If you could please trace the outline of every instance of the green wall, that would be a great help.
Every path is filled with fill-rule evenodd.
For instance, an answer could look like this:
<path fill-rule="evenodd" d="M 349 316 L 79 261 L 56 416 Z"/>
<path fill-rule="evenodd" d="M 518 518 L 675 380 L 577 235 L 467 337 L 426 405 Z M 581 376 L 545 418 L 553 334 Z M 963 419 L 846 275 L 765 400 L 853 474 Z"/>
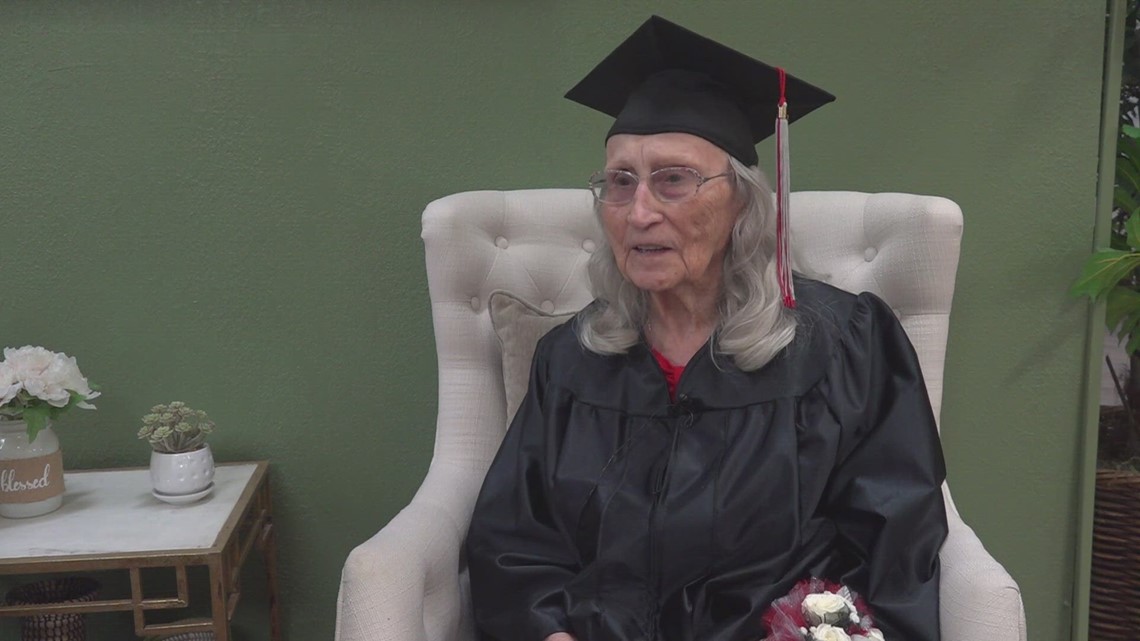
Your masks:
<path fill-rule="evenodd" d="M 468 189 L 579 186 L 600 162 L 606 119 L 561 99 L 562 93 L 652 11 L 780 65 L 834 92 L 840 99 L 794 127 L 795 189 L 888 190 L 946 195 L 963 206 L 966 224 L 948 357 L 943 426 L 952 487 L 961 512 L 1023 587 L 1033 640 L 1068 639 L 1075 549 L 1085 306 L 1064 293 L 1092 241 L 1105 4 L 1044 0 L 1032 3 L 788 2 L 449 2 L 263 3 L 203 2 L 2 3 L 0 22 L 0 345 L 41 344 L 77 356 L 84 372 L 104 388 L 98 411 L 67 416 L 58 422 L 69 468 L 146 464 L 148 452 L 134 437 L 138 418 L 152 404 L 179 398 L 209 411 L 221 426 L 212 443 L 220 460 L 271 459 L 287 631 L 294 640 L 331 639 L 339 570 L 348 551 L 380 527 L 411 497 L 430 460 L 436 395 L 434 354 L 418 215 L 433 198 Z M 255 609 L 240 618 L 242 639 L 263 639 Z M 98 618 L 96 639 L 110 639 L 117 622 Z"/>

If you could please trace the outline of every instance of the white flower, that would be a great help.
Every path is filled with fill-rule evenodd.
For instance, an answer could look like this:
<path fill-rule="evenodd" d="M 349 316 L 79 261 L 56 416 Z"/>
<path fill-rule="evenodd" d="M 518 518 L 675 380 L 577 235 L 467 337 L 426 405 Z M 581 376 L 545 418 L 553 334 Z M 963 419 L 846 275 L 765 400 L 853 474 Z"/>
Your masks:
<path fill-rule="evenodd" d="M 3 350 L 5 362 L 15 371 L 17 380 L 38 378 L 51 363 L 54 358 L 54 353 L 42 347 L 25 346 L 20 348 L 7 348 Z"/>
<path fill-rule="evenodd" d="M 4 362 L 0 361 L 0 406 L 7 404 L 14 398 L 22 388 L 22 384 L 16 379 L 15 373 L 11 367 Z"/>
<path fill-rule="evenodd" d="M 55 407 L 64 407 L 70 399 L 70 393 L 74 392 L 84 397 L 85 401 L 78 404 L 81 408 L 94 409 L 86 400 L 98 397 L 98 393 L 92 391 L 87 380 L 82 375 L 74 358 L 62 353 L 55 353 L 40 347 L 26 346 L 18 349 L 8 348 L 4 350 L 4 364 L 10 369 L 15 380 L 30 395 L 42 400 Z M 0 394 L 4 388 L 0 380 Z"/>
<path fill-rule="evenodd" d="M 833 625 L 847 621 L 851 614 L 855 612 L 855 607 L 853 603 L 842 595 L 826 591 L 820 593 L 810 594 L 805 597 L 802 606 L 803 612 L 811 624 L 828 624 Z"/>
<path fill-rule="evenodd" d="M 851 641 L 885 641 L 885 637 L 879 629 L 875 628 L 871 628 L 866 635 L 856 635 L 851 637 Z"/>
<path fill-rule="evenodd" d="M 821 624 L 817 626 L 813 626 L 810 631 L 812 641 L 852 641 L 851 637 L 841 628 L 836 627 L 826 624 Z"/>

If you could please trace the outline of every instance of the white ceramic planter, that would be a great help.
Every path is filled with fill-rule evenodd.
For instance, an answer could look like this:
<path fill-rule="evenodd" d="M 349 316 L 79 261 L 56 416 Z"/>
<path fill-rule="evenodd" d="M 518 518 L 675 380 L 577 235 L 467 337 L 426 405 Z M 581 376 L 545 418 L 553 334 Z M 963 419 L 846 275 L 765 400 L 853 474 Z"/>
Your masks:
<path fill-rule="evenodd" d="M 214 462 L 209 445 L 205 445 L 199 449 L 191 452 L 170 454 L 151 451 L 150 474 L 153 487 L 156 493 L 165 495 L 178 496 L 189 495 L 205 491 L 213 481 L 215 470 Z"/>
<path fill-rule="evenodd" d="M 25 518 L 38 516 L 57 510 L 62 504 L 64 488 L 62 458 L 58 439 L 50 424 L 39 432 L 34 441 L 28 442 L 26 421 L 0 421 L 0 517 L 13 518 Z"/>

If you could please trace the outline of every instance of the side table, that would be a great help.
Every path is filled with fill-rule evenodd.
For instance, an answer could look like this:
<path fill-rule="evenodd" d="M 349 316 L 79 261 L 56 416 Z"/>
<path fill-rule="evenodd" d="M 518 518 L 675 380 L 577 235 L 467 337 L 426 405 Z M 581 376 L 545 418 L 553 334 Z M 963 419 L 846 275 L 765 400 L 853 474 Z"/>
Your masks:
<path fill-rule="evenodd" d="M 0 519 L 0 575 L 122 570 L 130 574 L 130 598 L 104 599 L 84 603 L 19 606 L 0 605 L 0 617 L 19 617 L 46 613 L 132 611 L 135 633 L 140 636 L 211 630 L 218 641 L 231 641 L 230 622 L 240 596 L 240 572 L 252 548 L 258 548 L 265 562 L 271 641 L 282 641 L 277 598 L 275 531 L 273 527 L 267 461 L 218 464 L 211 495 L 194 504 L 182 506 L 168 505 L 153 497 L 147 468 L 79 471 L 65 473 L 66 491 L 62 508 L 50 514 L 29 519 Z M 187 608 L 190 604 L 187 568 L 191 566 L 207 566 L 211 595 L 210 620 L 185 623 L 147 623 L 147 611 Z M 143 594 L 141 571 L 145 568 L 170 568 L 174 572 L 177 596 L 149 597 Z"/>

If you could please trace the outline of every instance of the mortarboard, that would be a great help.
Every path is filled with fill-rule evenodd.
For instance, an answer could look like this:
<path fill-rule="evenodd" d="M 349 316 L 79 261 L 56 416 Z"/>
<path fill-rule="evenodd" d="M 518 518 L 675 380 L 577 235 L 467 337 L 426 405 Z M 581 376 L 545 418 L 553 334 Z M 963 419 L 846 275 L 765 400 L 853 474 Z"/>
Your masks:
<path fill-rule="evenodd" d="M 788 194 L 787 124 L 836 99 L 831 94 L 764 63 L 657 16 L 652 16 L 566 94 L 566 98 L 616 118 L 606 137 L 623 133 L 643 135 L 668 132 L 684 132 L 706 139 L 750 167 L 759 163 L 754 144 L 777 132 L 777 186 L 778 267 L 785 305 L 794 306 L 790 271 L 787 267 L 788 239 L 786 215 Z"/>

